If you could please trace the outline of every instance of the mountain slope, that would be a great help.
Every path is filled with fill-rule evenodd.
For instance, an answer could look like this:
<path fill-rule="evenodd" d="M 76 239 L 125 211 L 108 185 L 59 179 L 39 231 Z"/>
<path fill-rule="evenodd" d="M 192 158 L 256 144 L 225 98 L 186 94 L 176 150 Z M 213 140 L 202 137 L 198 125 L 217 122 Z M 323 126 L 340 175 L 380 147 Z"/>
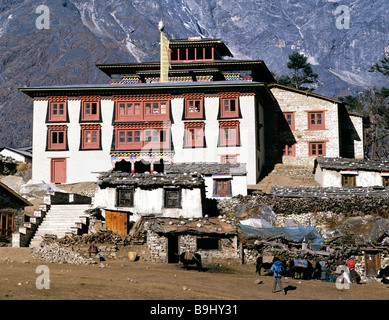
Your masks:
<path fill-rule="evenodd" d="M 77 84 L 86 83 L 106 83 L 109 79 L 94 65 L 104 63 L 158 61 L 159 52 L 157 23 L 163 17 L 166 33 L 170 39 L 179 39 L 195 35 L 222 39 L 229 47 L 236 59 L 262 59 L 275 74 L 287 74 L 286 64 L 289 54 L 296 50 L 309 56 L 314 72 L 319 73 L 320 81 L 315 91 L 332 97 L 347 89 L 354 93 L 372 85 L 381 86 L 387 84 L 389 80 L 368 71 L 371 65 L 384 56 L 384 47 L 389 45 L 389 10 L 385 0 L 370 1 L 366 0 L 351 1 L 323 0 L 252 0 L 248 1 L 236 0 L 227 1 L 213 0 L 155 0 L 151 1 L 129 0 L 19 0 L 15 1 L 3 0 L 0 4 L 0 146 L 20 146 L 31 144 L 32 120 L 32 101 L 18 90 L 19 87 L 29 86 Z M 37 30 L 35 23 L 39 15 L 35 11 L 38 5 L 46 4 L 50 10 L 50 29 Z M 336 8 L 341 4 L 350 7 L 350 28 L 339 30 L 336 26 Z"/>

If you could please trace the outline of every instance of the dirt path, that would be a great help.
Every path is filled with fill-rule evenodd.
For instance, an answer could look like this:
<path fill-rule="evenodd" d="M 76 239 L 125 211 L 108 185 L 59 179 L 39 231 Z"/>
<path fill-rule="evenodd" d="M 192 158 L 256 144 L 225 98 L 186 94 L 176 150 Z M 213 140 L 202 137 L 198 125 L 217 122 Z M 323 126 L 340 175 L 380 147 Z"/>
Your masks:
<path fill-rule="evenodd" d="M 273 278 L 269 276 L 259 276 L 254 273 L 254 266 L 235 263 L 228 263 L 208 265 L 206 272 L 199 272 L 195 270 L 183 270 L 181 265 L 148 262 L 142 261 L 130 262 L 123 258 L 92 265 L 80 266 L 65 264 L 50 264 L 40 261 L 35 261 L 31 258 L 29 248 L 0 248 L 0 300 L 178 300 L 360 300 L 389 300 L 389 285 L 372 282 L 360 285 L 351 285 L 350 290 L 343 290 L 337 289 L 335 284 L 322 282 L 318 280 L 302 281 L 291 279 L 283 279 L 283 283 L 289 290 L 286 297 L 279 292 L 271 293 Z M 38 265 L 46 265 L 49 271 L 50 289 L 38 289 L 36 285 L 37 278 L 43 274 L 36 272 Z"/>

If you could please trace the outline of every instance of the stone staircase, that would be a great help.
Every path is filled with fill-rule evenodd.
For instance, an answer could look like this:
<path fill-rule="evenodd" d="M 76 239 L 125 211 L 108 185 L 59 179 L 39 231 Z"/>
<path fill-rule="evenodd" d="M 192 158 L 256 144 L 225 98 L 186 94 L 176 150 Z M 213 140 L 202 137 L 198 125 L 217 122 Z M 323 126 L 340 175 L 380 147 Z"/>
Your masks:
<path fill-rule="evenodd" d="M 264 177 L 255 185 L 247 186 L 253 190 L 260 190 L 266 193 L 270 193 L 272 187 L 276 185 L 281 186 L 321 186 L 314 180 L 313 169 L 314 168 L 302 166 L 301 167 L 288 165 L 284 164 L 276 164 L 274 168 L 263 170 L 266 172 Z"/>
<path fill-rule="evenodd" d="M 43 239 L 43 235 L 55 235 L 59 238 L 63 237 L 67 234 L 78 234 L 88 223 L 88 215 L 84 212 L 92 207 L 90 204 L 57 204 L 49 206 L 50 208 L 43 219 L 29 245 L 31 247 L 38 247 Z"/>

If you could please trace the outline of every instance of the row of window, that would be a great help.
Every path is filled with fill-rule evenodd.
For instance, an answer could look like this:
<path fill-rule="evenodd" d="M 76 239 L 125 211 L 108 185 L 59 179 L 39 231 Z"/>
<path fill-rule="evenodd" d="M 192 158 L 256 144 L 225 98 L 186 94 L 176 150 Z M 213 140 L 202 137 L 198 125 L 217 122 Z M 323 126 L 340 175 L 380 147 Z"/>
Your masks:
<path fill-rule="evenodd" d="M 163 204 L 164 208 L 182 208 L 182 190 L 179 188 L 163 188 L 163 196 L 164 202 Z M 134 207 L 134 198 L 135 188 L 118 188 L 116 191 L 116 207 Z M 232 196 L 231 183 L 231 179 L 214 179 L 214 197 L 228 197 Z"/>
<path fill-rule="evenodd" d="M 115 122 L 140 121 L 164 121 L 169 120 L 169 99 L 162 101 L 117 101 L 115 112 Z M 184 119 L 204 119 L 204 108 L 203 95 L 201 94 L 194 98 L 185 98 L 185 102 Z M 100 101 L 82 101 L 80 122 L 92 122 L 101 121 Z M 220 118 L 234 118 L 239 117 L 238 97 L 235 93 L 235 97 L 221 97 Z M 67 122 L 67 102 L 62 102 L 53 101 L 49 103 L 48 122 Z"/>
<path fill-rule="evenodd" d="M 170 128 L 134 128 L 128 129 L 120 127 L 115 129 L 115 145 L 117 150 L 140 150 L 146 146 L 151 149 L 170 149 L 171 141 L 171 132 Z M 205 122 L 187 122 L 184 135 L 184 148 L 189 148 L 206 147 L 205 142 Z M 93 150 L 101 148 L 101 128 L 99 124 L 89 124 L 87 125 L 81 125 L 81 150 Z M 227 122 L 220 122 L 220 134 L 218 146 L 239 146 L 239 121 L 229 121 Z M 48 150 L 67 150 L 67 131 L 68 127 L 65 125 L 48 125 Z"/>
<path fill-rule="evenodd" d="M 307 111 L 308 130 L 325 130 L 325 112 L 323 111 Z M 295 112 L 284 112 L 282 113 L 283 117 L 280 121 L 280 129 L 289 129 L 293 131 L 295 130 Z M 286 125 L 285 123 L 286 120 Z"/>
<path fill-rule="evenodd" d="M 356 175 L 352 174 L 342 174 L 342 187 L 356 187 Z M 389 177 L 387 176 L 383 176 L 382 179 L 382 185 L 385 187 L 389 187 Z"/>
<path fill-rule="evenodd" d="M 308 155 L 317 157 L 326 156 L 326 143 L 323 141 L 316 141 L 314 142 L 308 142 Z M 295 144 L 294 142 L 292 143 L 288 143 L 282 144 L 280 149 L 282 156 L 289 157 L 295 157 L 296 155 L 295 148 Z"/>
<path fill-rule="evenodd" d="M 81 125 L 81 136 L 80 149 L 85 150 L 95 150 L 101 148 L 100 143 L 101 130 L 100 125 Z M 61 125 L 59 126 L 48 126 L 47 149 L 50 150 L 68 150 L 67 137 L 67 125 Z"/>

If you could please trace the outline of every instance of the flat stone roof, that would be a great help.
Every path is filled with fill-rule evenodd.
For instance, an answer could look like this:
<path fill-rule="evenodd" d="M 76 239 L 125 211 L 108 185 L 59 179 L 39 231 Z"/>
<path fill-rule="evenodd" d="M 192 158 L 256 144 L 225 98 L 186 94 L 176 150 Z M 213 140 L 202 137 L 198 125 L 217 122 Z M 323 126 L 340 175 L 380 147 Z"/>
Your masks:
<path fill-rule="evenodd" d="M 385 172 L 389 172 L 389 160 L 369 160 L 361 159 L 339 158 L 319 157 L 315 159 L 315 171 L 318 165 L 320 165 L 320 168 L 330 170 L 338 170 L 336 171 L 345 170 L 359 170 L 364 171 Z"/>

